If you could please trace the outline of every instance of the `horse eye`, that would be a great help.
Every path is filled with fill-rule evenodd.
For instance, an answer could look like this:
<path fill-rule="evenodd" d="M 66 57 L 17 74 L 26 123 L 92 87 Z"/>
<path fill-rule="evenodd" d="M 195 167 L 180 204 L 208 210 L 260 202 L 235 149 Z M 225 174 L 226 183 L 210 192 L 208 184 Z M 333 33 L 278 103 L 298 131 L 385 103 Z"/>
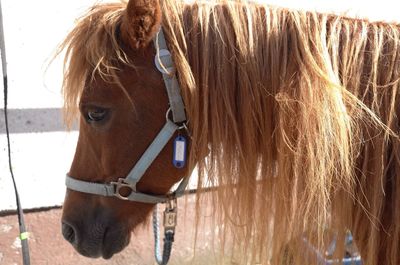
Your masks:
<path fill-rule="evenodd" d="M 87 118 L 86 116 L 87 121 L 92 122 L 97 122 L 101 121 L 106 117 L 107 113 L 108 113 L 106 109 L 98 108 L 95 109 L 87 111 Z"/>

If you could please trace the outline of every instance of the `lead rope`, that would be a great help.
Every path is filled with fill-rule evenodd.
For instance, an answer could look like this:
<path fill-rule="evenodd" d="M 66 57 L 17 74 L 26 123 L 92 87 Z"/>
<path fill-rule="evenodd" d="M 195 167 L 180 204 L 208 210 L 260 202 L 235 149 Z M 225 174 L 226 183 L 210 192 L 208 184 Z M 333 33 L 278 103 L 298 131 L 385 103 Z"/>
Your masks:
<path fill-rule="evenodd" d="M 158 211 L 158 204 L 156 204 L 153 213 L 153 222 L 154 244 L 154 251 L 155 257 L 157 264 L 161 265 L 165 265 L 168 263 L 171 253 L 172 247 L 174 240 L 175 230 L 177 218 L 177 205 L 176 198 L 166 202 L 166 208 L 164 212 L 164 218 L 163 222 L 164 230 L 164 239 L 163 250 L 161 254 L 160 239 L 160 233 Z"/>
<path fill-rule="evenodd" d="M 11 176 L 15 192 L 16 201 L 18 218 L 20 234 L 19 237 L 21 241 L 22 252 L 23 262 L 24 265 L 30 265 L 30 261 L 28 241 L 28 234 L 26 230 L 23 214 L 23 211 L 20 202 L 19 196 L 15 179 L 12 168 L 11 153 L 11 148 L 9 131 L 7 110 L 8 96 L 8 87 L 7 70 L 6 55 L 4 33 L 3 22 L 2 9 L 0 0 L 0 35 L 1 39 L 0 44 L 2 66 L 4 94 L 4 112 L 6 133 L 7 143 L 8 159 L 9 169 Z"/>

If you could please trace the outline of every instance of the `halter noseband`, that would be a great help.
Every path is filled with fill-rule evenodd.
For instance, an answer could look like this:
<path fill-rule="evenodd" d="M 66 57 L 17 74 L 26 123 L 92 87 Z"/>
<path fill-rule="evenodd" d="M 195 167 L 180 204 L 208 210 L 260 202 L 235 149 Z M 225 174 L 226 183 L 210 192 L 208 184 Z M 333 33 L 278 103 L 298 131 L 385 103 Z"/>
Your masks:
<path fill-rule="evenodd" d="M 107 184 L 84 181 L 75 179 L 68 175 L 66 177 L 66 185 L 69 189 L 85 193 L 106 196 L 114 196 L 120 199 L 125 200 L 154 204 L 167 202 L 183 195 L 188 182 L 188 177 L 184 177 L 174 192 L 167 195 L 155 195 L 144 193 L 137 191 L 136 186 L 148 168 L 159 154 L 164 147 L 171 139 L 176 131 L 181 129 L 186 128 L 186 120 L 185 109 L 180 92 L 180 88 L 175 73 L 175 68 L 171 54 L 168 49 L 161 27 L 154 40 L 155 47 L 157 52 L 155 58 L 155 64 L 157 68 L 162 74 L 167 92 L 169 101 L 169 108 L 166 114 L 166 122 L 164 126 L 129 173 L 126 178 L 120 178 L 115 182 L 111 182 Z M 131 188 L 131 193 L 127 196 L 121 195 L 120 190 L 124 187 Z M 169 112 L 172 112 L 172 121 L 169 117 Z"/>

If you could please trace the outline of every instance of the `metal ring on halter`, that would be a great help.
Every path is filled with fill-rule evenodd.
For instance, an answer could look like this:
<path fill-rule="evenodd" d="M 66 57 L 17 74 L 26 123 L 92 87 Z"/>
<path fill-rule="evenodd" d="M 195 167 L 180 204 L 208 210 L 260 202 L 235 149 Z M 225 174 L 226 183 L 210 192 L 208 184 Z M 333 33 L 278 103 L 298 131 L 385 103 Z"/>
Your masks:
<path fill-rule="evenodd" d="M 189 128 L 188 130 L 187 123 L 189 121 L 184 121 L 186 122 L 182 122 L 181 125 L 178 126 L 178 130 L 180 130 L 184 129 L 188 134 L 189 135 L 190 135 L 189 132 Z M 169 107 L 166 113 L 166 118 L 167 122 L 168 120 L 176 124 L 174 121 L 169 118 L 169 115 L 172 110 L 171 111 L 171 107 Z"/>
<path fill-rule="evenodd" d="M 129 196 L 132 192 L 136 192 L 136 183 L 135 185 L 131 185 L 126 183 L 124 178 L 119 178 L 117 182 L 111 182 L 110 184 L 114 185 L 114 193 L 113 195 L 118 198 L 124 200 L 129 200 Z M 128 196 L 125 196 L 121 195 L 120 190 L 124 187 L 131 189 L 131 191 Z"/>

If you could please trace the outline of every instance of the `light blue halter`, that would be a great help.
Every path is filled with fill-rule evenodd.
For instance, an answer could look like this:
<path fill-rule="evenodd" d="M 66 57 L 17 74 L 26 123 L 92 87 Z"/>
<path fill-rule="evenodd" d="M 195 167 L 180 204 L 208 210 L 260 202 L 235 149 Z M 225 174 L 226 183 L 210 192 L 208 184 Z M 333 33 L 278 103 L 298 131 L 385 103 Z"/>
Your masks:
<path fill-rule="evenodd" d="M 161 27 L 154 41 L 156 49 L 155 64 L 157 68 L 162 74 L 167 92 L 169 101 L 169 108 L 166 114 L 166 122 L 164 126 L 129 173 L 125 178 L 120 178 L 115 182 L 111 182 L 107 184 L 84 181 L 75 179 L 67 174 L 66 179 L 66 185 L 69 189 L 85 193 L 106 196 L 113 196 L 125 200 L 154 204 L 161 203 L 166 203 L 166 208 L 164 212 L 164 245 L 162 254 L 160 253 L 159 240 L 159 224 L 156 205 L 153 215 L 153 224 L 155 239 L 155 255 L 157 263 L 163 265 L 168 263 L 174 239 L 174 233 L 177 220 L 177 211 L 176 198 L 180 197 L 184 194 L 189 178 L 188 176 L 183 178 L 175 191 L 165 195 L 155 195 L 139 192 L 136 188 L 137 184 L 143 176 L 146 171 L 173 136 L 177 130 L 187 129 L 186 124 L 187 119 L 185 113 L 185 109 L 180 92 L 180 88 L 176 76 L 175 71 L 176 71 L 171 54 L 168 49 Z M 121 188 L 130 188 L 131 193 L 125 196 L 120 193 Z M 172 121 L 169 117 L 170 111 L 172 114 Z M 180 148 L 180 152 L 187 152 L 181 148 Z M 174 149 L 174 160 L 176 159 L 175 155 L 176 149 Z"/>
<path fill-rule="evenodd" d="M 105 196 L 114 196 L 120 199 L 153 204 L 166 202 L 172 199 L 182 196 L 188 183 L 188 177 L 183 178 L 176 190 L 170 194 L 166 195 L 151 195 L 137 191 L 136 186 L 146 171 L 165 146 L 171 139 L 176 131 L 182 129 L 186 129 L 186 118 L 184 106 L 175 72 L 175 67 L 170 53 L 167 47 L 164 35 L 161 28 L 154 41 L 156 47 L 157 53 L 155 57 L 155 64 L 158 70 L 162 73 L 169 100 L 169 108 L 166 114 L 166 122 L 164 126 L 129 173 L 126 178 L 120 178 L 115 182 L 111 182 L 107 184 L 84 181 L 75 179 L 67 174 L 66 179 L 66 185 L 69 189 L 81 192 Z M 127 196 L 120 194 L 121 188 L 131 188 L 131 193 Z M 169 117 L 170 112 L 172 112 L 172 121 Z"/>

